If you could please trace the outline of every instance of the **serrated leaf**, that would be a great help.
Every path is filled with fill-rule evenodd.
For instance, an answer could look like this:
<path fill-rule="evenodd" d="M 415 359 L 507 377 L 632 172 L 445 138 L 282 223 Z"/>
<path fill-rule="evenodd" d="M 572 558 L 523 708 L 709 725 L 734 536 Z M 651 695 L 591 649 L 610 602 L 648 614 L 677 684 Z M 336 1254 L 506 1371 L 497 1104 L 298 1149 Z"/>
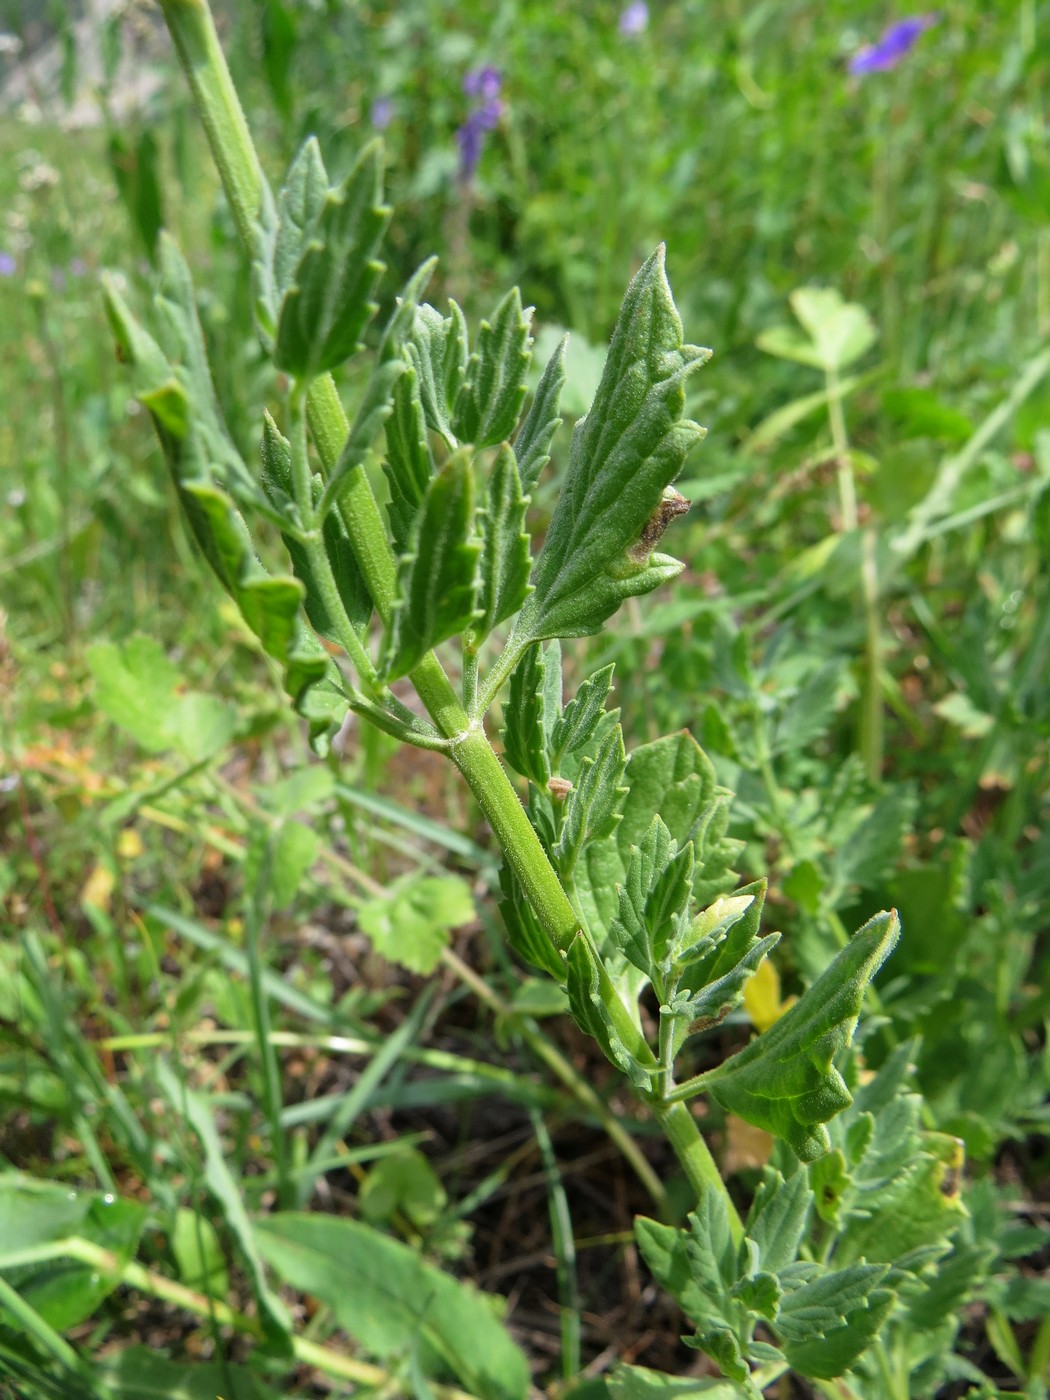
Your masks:
<path fill-rule="evenodd" d="M 436 467 L 429 443 L 417 369 L 410 368 L 397 377 L 392 396 L 392 414 L 386 422 L 386 453 L 384 468 L 390 487 L 389 515 L 395 546 L 404 551 L 430 483 L 435 475 Z"/>
<path fill-rule="evenodd" d="M 759 1266 L 763 1269 L 777 1274 L 796 1261 L 801 1243 L 805 1235 L 813 1202 L 813 1196 L 805 1170 L 799 1169 L 785 1181 L 779 1172 L 767 1171 L 756 1190 L 745 1226 L 745 1236 L 757 1246 Z"/>
<path fill-rule="evenodd" d="M 383 267 L 375 256 L 391 212 L 382 203 L 382 154 L 378 142 L 366 147 L 340 187 L 328 191 L 280 305 L 274 351 L 275 366 L 299 378 L 309 379 L 339 365 L 357 350 L 361 333 L 376 309 L 370 298 Z"/>
<path fill-rule="evenodd" d="M 560 835 L 554 854 L 562 869 L 571 869 L 584 845 L 611 835 L 615 828 L 627 789 L 622 784 L 626 761 L 621 728 L 616 724 L 605 737 L 594 756 L 585 758 L 581 765 L 576 784 L 568 795 Z"/>
<path fill-rule="evenodd" d="M 396 301 L 394 309 L 381 336 L 377 358 L 382 362 L 394 357 L 404 357 L 405 345 L 410 336 L 419 305 L 419 300 L 426 288 L 438 263 L 437 256 L 431 256 L 424 261 L 411 276 Z"/>
<path fill-rule="evenodd" d="M 632 847 L 623 885 L 618 890 L 619 910 L 609 926 L 610 939 L 636 968 L 652 980 L 658 980 L 669 964 L 669 949 L 680 921 L 687 910 L 692 891 L 693 848 L 689 843 L 680 851 L 661 819 L 656 816 L 640 845 Z"/>
<path fill-rule="evenodd" d="M 277 200 L 277 223 L 272 262 L 275 306 L 279 307 L 285 295 L 294 283 L 296 271 L 309 243 L 315 235 L 329 192 L 329 182 L 317 138 L 309 136 L 293 160 Z"/>
<path fill-rule="evenodd" d="M 276 1213 L 257 1222 L 260 1246 L 269 1263 L 285 1281 L 326 1303 L 343 1329 L 379 1358 L 394 1358 L 414 1350 L 424 1374 L 438 1377 L 447 1366 L 459 1382 L 482 1400 L 525 1400 L 529 1377 L 525 1358 L 501 1324 L 488 1297 L 429 1264 L 406 1245 L 359 1221 L 314 1214 Z"/>
<path fill-rule="evenodd" d="M 480 640 L 486 637 L 496 625 L 514 615 L 520 608 L 530 590 L 531 542 L 525 527 L 526 512 L 529 501 L 523 494 L 513 449 L 504 444 L 497 456 L 489 479 L 486 508 L 478 514 L 482 542 L 479 571 L 478 606 L 481 614 L 474 624 L 475 635 Z"/>
<path fill-rule="evenodd" d="M 785 1139 L 802 1160 L 809 1161 L 830 1149 L 825 1122 L 852 1102 L 848 1089 L 833 1063 L 833 1056 L 850 1042 L 862 1006 L 864 989 L 897 941 L 900 926 L 895 913 L 882 913 L 863 926 L 822 975 L 784 1017 L 742 1051 L 725 1062 L 709 1089 L 723 1108 Z"/>
<path fill-rule="evenodd" d="M 401 560 L 398 577 L 398 595 L 390 632 L 388 675 L 392 680 L 406 674 L 438 643 L 465 630 L 473 619 L 479 546 L 472 536 L 474 520 L 472 467 L 468 451 L 455 452 L 431 482 L 413 527 L 407 554 Z"/>
<path fill-rule="evenodd" d="M 504 710 L 504 727 L 502 731 L 505 759 L 515 771 L 544 788 L 550 776 L 546 731 L 544 719 L 545 699 L 544 681 L 547 663 L 541 647 L 537 644 L 528 648 L 511 675 L 508 700 Z"/>
<path fill-rule="evenodd" d="M 838 847 L 832 860 L 832 885 L 835 892 L 843 890 L 851 884 L 869 885 L 890 872 L 906 835 L 912 824 L 917 804 L 917 795 L 911 787 L 899 786 L 882 794 L 864 819 Z"/>
<path fill-rule="evenodd" d="M 527 376 L 530 359 L 529 312 L 523 311 L 519 290 L 515 287 L 502 299 L 490 321 L 481 322 L 475 352 L 470 356 L 465 377 L 455 396 L 452 421 L 453 432 L 459 441 L 473 443 L 476 448 L 495 446 L 509 438 L 515 429 L 527 391 Z"/>
<path fill-rule="evenodd" d="M 559 715 L 550 732 L 550 750 L 553 766 L 557 769 L 563 760 L 582 750 L 594 734 L 605 711 L 605 705 L 611 689 L 614 666 L 610 664 L 584 680 L 580 685 L 575 696 Z"/>
<path fill-rule="evenodd" d="M 775 1328 L 783 1341 L 785 1354 L 792 1367 L 804 1375 L 824 1379 L 839 1377 L 854 1363 L 878 1333 L 895 1300 L 894 1291 L 879 1286 L 888 1273 L 887 1266 L 858 1264 L 845 1269 L 824 1273 L 803 1283 L 800 1287 L 784 1292 Z"/>
<path fill-rule="evenodd" d="M 779 941 L 780 934 L 771 934 L 754 942 L 726 972 L 692 992 L 680 993 L 673 998 L 670 1007 L 671 1013 L 682 1020 L 690 1032 L 702 1030 L 721 1023 L 739 1004 L 742 998 L 744 985 L 757 966 Z"/>
<path fill-rule="evenodd" d="M 625 598 L 651 589 L 680 570 L 676 560 L 652 553 L 652 544 L 641 544 L 646 527 L 660 508 L 665 488 L 678 474 L 690 447 L 703 435 L 698 425 L 683 419 L 685 378 L 708 358 L 708 353 L 682 343 L 682 329 L 665 276 L 662 247 L 641 267 L 626 294 L 594 405 L 574 431 L 568 470 L 534 574 L 535 591 L 522 613 L 519 635 L 530 637 L 580 636 L 597 630 Z"/>
<path fill-rule="evenodd" d="M 330 508 L 336 504 L 347 477 L 355 470 L 362 467 L 381 430 L 394 411 L 394 398 L 397 383 L 408 367 L 399 358 L 378 361 L 371 373 L 340 456 L 330 473 L 324 491 L 320 510 L 322 517 L 326 519 Z"/>
<path fill-rule="evenodd" d="M 561 392 L 565 382 L 565 353 L 568 337 L 564 336 L 550 357 L 540 379 L 532 402 L 514 443 L 523 489 L 527 493 L 531 492 L 550 458 L 551 443 L 563 420 L 558 415 Z"/>
<path fill-rule="evenodd" d="M 469 890 L 462 880 L 451 876 L 413 876 L 366 902 L 358 909 L 358 922 L 380 955 L 412 971 L 426 975 L 433 971 L 449 941 L 449 931 L 471 921 L 477 916 Z"/>
<path fill-rule="evenodd" d="M 568 951 L 566 973 L 570 1009 L 578 1025 L 594 1039 L 608 1059 L 623 1070 L 637 1088 L 649 1093 L 657 1064 L 655 1058 L 641 1033 L 635 1025 L 603 966 L 581 932 L 574 939 Z"/>
<path fill-rule="evenodd" d="M 751 1379 L 750 1370 L 742 1355 L 739 1342 L 735 1334 L 728 1328 L 716 1328 L 704 1330 L 698 1329 L 694 1336 L 683 1338 L 687 1345 L 712 1358 L 728 1378 L 743 1388 L 744 1394 L 751 1400 L 760 1400 L 760 1394 Z"/>
<path fill-rule="evenodd" d="M 771 740 L 771 754 L 785 753 L 796 754 L 803 750 L 828 729 L 835 714 L 838 686 L 843 670 L 842 663 L 837 660 L 826 663 L 810 676 L 777 717 Z"/>
<path fill-rule="evenodd" d="M 738 1400 L 738 1392 L 730 1383 L 713 1379 L 687 1376 L 677 1377 L 643 1367 L 618 1363 L 608 1376 L 607 1387 L 612 1400 Z"/>
<path fill-rule="evenodd" d="M 500 885 L 504 896 L 499 905 L 511 945 L 520 956 L 531 965 L 545 972 L 560 982 L 566 977 L 565 964 L 542 927 L 509 864 L 505 860 L 500 869 Z"/>

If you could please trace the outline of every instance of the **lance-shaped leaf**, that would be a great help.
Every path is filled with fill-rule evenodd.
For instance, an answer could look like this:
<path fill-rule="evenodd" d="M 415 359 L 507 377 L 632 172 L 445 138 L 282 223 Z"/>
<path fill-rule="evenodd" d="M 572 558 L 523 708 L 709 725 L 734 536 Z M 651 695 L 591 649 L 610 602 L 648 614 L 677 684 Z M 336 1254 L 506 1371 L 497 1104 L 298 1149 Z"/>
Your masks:
<path fill-rule="evenodd" d="M 639 845 L 632 847 L 624 882 L 618 891 L 619 909 L 609 928 L 610 938 L 634 966 L 652 980 L 658 980 L 668 964 L 668 950 L 679 923 L 687 911 L 692 889 L 693 848 L 688 842 L 681 851 L 658 815 Z"/>
<path fill-rule="evenodd" d="M 881 913 L 864 925 L 806 993 L 779 1021 L 721 1067 L 709 1089 L 724 1108 L 786 1140 L 804 1162 L 828 1152 L 830 1143 L 824 1123 L 852 1102 L 851 1095 L 833 1063 L 834 1055 L 850 1042 L 862 1006 L 864 990 L 899 938 L 899 922 L 895 913 Z"/>
<path fill-rule="evenodd" d="M 584 748 L 595 732 L 605 712 L 605 704 L 611 689 L 614 666 L 610 664 L 584 680 L 579 687 L 575 696 L 566 706 L 551 729 L 550 746 L 552 764 L 557 770 L 563 761 Z"/>
<path fill-rule="evenodd" d="M 397 378 L 393 394 L 393 412 L 386 424 L 386 455 L 384 469 L 390 488 L 389 517 L 395 544 L 402 551 L 406 548 L 411 530 L 436 469 L 429 443 L 417 371 L 410 367 Z"/>
<path fill-rule="evenodd" d="M 362 466 L 382 427 L 393 412 L 396 384 L 406 369 L 405 363 L 398 359 L 389 359 L 377 363 L 371 373 L 341 454 L 327 481 L 319 509 L 322 518 L 327 518 L 332 506 L 336 503 L 348 476 Z"/>
<path fill-rule="evenodd" d="M 509 864 L 504 860 L 500 870 L 500 885 L 504 897 L 500 902 L 500 908 L 511 945 L 520 956 L 533 966 L 547 973 L 561 983 L 566 977 L 566 966 L 537 918 Z"/>
<path fill-rule="evenodd" d="M 796 1262 L 811 1214 L 813 1195 L 806 1170 L 799 1167 L 785 1182 L 779 1172 L 768 1169 L 756 1191 L 745 1227 L 746 1239 L 755 1245 L 754 1267 L 777 1274 Z"/>
<path fill-rule="evenodd" d="M 555 856 L 563 870 L 571 869 L 583 847 L 591 842 L 611 835 L 615 828 L 627 790 L 622 784 L 626 762 L 621 727 L 616 724 L 604 738 L 594 756 L 586 758 L 581 766 L 577 781 L 567 798 L 564 818 Z"/>
<path fill-rule="evenodd" d="M 654 1055 L 630 1015 L 603 966 L 590 947 L 584 935 L 580 932 L 573 941 L 567 955 L 567 989 L 571 1011 L 578 1025 L 594 1039 L 608 1059 L 623 1070 L 637 1088 L 649 1093 L 658 1066 Z"/>
<path fill-rule="evenodd" d="M 544 369 L 528 412 L 522 424 L 514 443 L 524 491 L 531 492 L 550 458 L 551 443 L 562 421 L 558 413 L 560 398 L 566 375 L 564 365 L 567 337 L 563 337 Z"/>
<path fill-rule="evenodd" d="M 278 368 L 305 380 L 336 367 L 356 351 L 361 333 L 376 309 L 370 298 L 383 267 L 375 256 L 391 212 L 382 202 L 382 158 L 378 142 L 365 149 L 341 186 L 327 191 L 321 211 L 313 221 L 290 284 L 281 301 L 273 360 Z"/>
<path fill-rule="evenodd" d="M 508 699 L 504 712 L 504 758 L 516 772 L 542 786 L 546 784 L 550 775 L 544 714 L 546 698 L 545 679 L 547 662 L 539 644 L 528 648 L 512 674 Z"/>
<path fill-rule="evenodd" d="M 680 570 L 680 564 L 664 555 L 653 555 L 653 523 L 660 514 L 665 489 L 678 474 L 690 447 L 704 434 L 699 426 L 683 418 L 685 377 L 709 358 L 708 352 L 683 344 L 681 324 L 666 280 L 662 246 L 638 272 L 626 294 L 594 404 L 574 432 L 567 474 L 534 575 L 535 592 L 522 612 L 519 635 L 539 637 L 584 635 L 597 630 L 627 596 L 648 591 Z"/>
<path fill-rule="evenodd" d="M 530 538 L 525 528 L 525 516 L 529 500 L 523 493 L 513 450 L 505 443 L 496 458 L 489 480 L 486 507 L 479 512 L 479 530 L 482 542 L 479 575 L 478 605 L 480 614 L 474 625 L 477 640 L 483 640 L 494 627 L 518 611 L 528 594 L 531 565 Z"/>
<path fill-rule="evenodd" d="M 393 679 L 406 674 L 438 643 L 467 629 L 474 616 L 478 545 L 471 537 L 474 522 L 472 469 L 469 452 L 456 452 L 432 480 L 412 530 L 408 552 L 402 559 L 398 576 L 398 596 L 390 629 L 388 675 Z"/>
<path fill-rule="evenodd" d="M 422 408 L 427 426 L 444 439 L 450 447 L 456 447 L 456 439 L 452 429 L 452 407 L 467 373 L 468 345 L 466 322 L 458 305 L 450 301 L 450 316 L 444 319 L 431 305 L 421 304 L 417 308 L 404 342 L 404 355 L 417 373 Z"/>
<path fill-rule="evenodd" d="M 515 288 L 501 300 L 490 322 L 483 321 L 479 331 L 476 349 L 469 359 L 465 378 L 455 397 L 452 422 L 453 432 L 460 441 L 473 443 L 477 448 L 497 445 L 510 437 L 516 426 L 527 391 L 527 374 L 531 358 L 529 328 L 531 309 L 523 310 L 519 290 Z"/>

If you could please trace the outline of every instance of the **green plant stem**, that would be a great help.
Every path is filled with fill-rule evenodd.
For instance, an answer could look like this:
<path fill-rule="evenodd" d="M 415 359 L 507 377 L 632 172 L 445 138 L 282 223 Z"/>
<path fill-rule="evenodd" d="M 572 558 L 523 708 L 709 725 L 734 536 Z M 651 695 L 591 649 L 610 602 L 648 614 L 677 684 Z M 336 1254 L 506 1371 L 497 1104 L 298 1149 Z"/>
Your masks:
<path fill-rule="evenodd" d="M 672 1146 L 698 1199 L 713 1190 L 723 1197 L 727 1209 L 731 1234 L 735 1243 L 739 1245 L 745 1237 L 743 1223 L 730 1196 L 717 1166 L 689 1108 L 683 1103 L 665 1104 L 654 1101 L 653 1109 L 658 1122 Z"/>
<path fill-rule="evenodd" d="M 49 1325 L 6 1279 L 0 1277 L 0 1311 L 6 1310 L 20 1325 L 26 1336 L 30 1337 L 71 1374 L 76 1376 L 89 1387 L 90 1391 L 97 1394 L 101 1388 L 93 1370 L 53 1327 Z M 110 1392 L 106 1387 L 101 1393 L 108 1396 Z"/>
<path fill-rule="evenodd" d="M 868 777 L 877 784 L 881 779 L 884 741 L 884 718 L 881 691 L 882 637 L 879 609 L 879 588 L 876 533 L 871 525 L 860 527 L 855 482 L 837 372 L 829 370 L 827 374 L 828 410 L 832 438 L 837 461 L 839 495 L 843 529 L 850 532 L 860 531 L 861 557 L 860 565 L 865 631 L 865 659 L 863 675 L 860 729 L 860 751 Z"/>

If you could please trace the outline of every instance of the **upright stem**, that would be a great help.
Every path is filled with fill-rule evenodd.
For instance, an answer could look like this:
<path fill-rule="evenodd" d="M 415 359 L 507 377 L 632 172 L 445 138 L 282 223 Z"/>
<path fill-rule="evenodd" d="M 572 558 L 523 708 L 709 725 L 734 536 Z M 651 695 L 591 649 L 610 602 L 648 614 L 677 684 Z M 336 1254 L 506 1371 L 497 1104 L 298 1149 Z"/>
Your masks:
<path fill-rule="evenodd" d="M 731 1233 L 735 1243 L 739 1245 L 744 1237 L 743 1223 L 729 1195 L 718 1168 L 698 1128 L 692 1113 L 685 1103 L 662 1105 L 657 1103 L 653 1105 L 656 1118 L 674 1150 L 690 1184 L 700 1200 L 707 1192 L 714 1191 L 723 1197 L 727 1209 Z"/>
<path fill-rule="evenodd" d="M 865 658 L 863 674 L 860 732 L 860 752 L 869 778 L 876 783 L 880 780 L 882 767 L 884 718 L 881 691 L 882 648 L 876 532 L 870 524 L 860 528 L 855 483 L 837 373 L 829 369 L 827 376 L 829 422 L 837 461 L 841 517 L 843 529 L 850 532 L 860 531 L 861 555 L 860 567 L 865 625 Z"/>

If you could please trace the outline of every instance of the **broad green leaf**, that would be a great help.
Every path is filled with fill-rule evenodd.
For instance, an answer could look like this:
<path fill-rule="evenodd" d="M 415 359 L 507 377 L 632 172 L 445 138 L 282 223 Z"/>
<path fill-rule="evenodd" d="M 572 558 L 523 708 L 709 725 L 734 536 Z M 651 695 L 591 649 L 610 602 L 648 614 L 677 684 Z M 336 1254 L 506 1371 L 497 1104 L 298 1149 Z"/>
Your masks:
<path fill-rule="evenodd" d="M 824 362 L 820 352 L 810 338 L 793 326 L 775 326 L 766 329 L 756 337 L 756 346 L 765 352 L 778 358 L 787 359 L 818 369 L 824 369 Z"/>
<path fill-rule="evenodd" d="M 489 322 L 481 322 L 476 347 L 468 362 L 466 375 L 454 399 L 452 428 L 459 441 L 473 444 L 477 448 L 496 446 L 509 439 L 516 426 L 527 391 L 527 375 L 531 357 L 529 327 L 531 308 L 523 312 L 519 290 L 515 288 L 503 298 Z"/>
<path fill-rule="evenodd" d="M 483 1400 L 524 1400 L 530 1380 L 525 1358 L 499 1322 L 491 1299 L 425 1262 L 414 1250 L 361 1222 L 332 1216 L 280 1213 L 259 1220 L 256 1227 L 261 1248 L 269 1263 L 287 1283 L 314 1296 L 329 1307 L 339 1324 L 368 1351 L 384 1359 L 407 1354 L 414 1350 L 426 1374 L 433 1375 L 446 1365 L 462 1386 Z"/>
<path fill-rule="evenodd" d="M 822 1274 L 785 1293 L 776 1322 L 776 1329 L 783 1341 L 785 1353 L 792 1367 L 804 1375 L 824 1379 L 840 1376 L 852 1365 L 877 1335 L 895 1300 L 893 1290 L 880 1286 L 888 1271 L 887 1266 L 857 1264 L 848 1268 Z"/>
<path fill-rule="evenodd" d="M 739 1400 L 739 1393 L 730 1383 L 709 1378 L 673 1376 L 646 1368 L 619 1363 L 610 1374 L 607 1381 L 608 1391 L 613 1400 L 695 1400 Z"/>
<path fill-rule="evenodd" d="M 477 915 L 469 890 L 463 881 L 453 876 L 410 876 L 362 905 L 358 912 L 358 923 L 382 956 L 412 971 L 427 974 L 433 971 L 449 941 L 449 931 L 472 921 Z"/>
<path fill-rule="evenodd" d="M 278 1392 L 263 1384 L 251 1371 L 228 1360 L 191 1364 L 170 1361 L 151 1348 L 135 1346 L 120 1351 L 98 1362 L 99 1369 L 115 1400 L 216 1400 L 219 1396 L 231 1400 L 277 1400 Z"/>
<path fill-rule="evenodd" d="M 474 617 L 476 576 L 479 547 L 472 535 L 474 521 L 472 468 L 468 452 L 456 452 L 430 483 L 412 530 L 407 553 L 402 559 L 398 579 L 398 596 L 390 635 L 388 675 L 393 679 L 406 674 L 438 643 L 463 631 Z"/>
<path fill-rule="evenodd" d="M 580 932 L 569 947 L 566 971 L 570 1009 L 578 1025 L 594 1038 L 608 1059 L 623 1070 L 637 1088 L 649 1093 L 657 1066 L 654 1055 L 632 1019 L 606 971 L 589 946 L 585 936 Z"/>
<path fill-rule="evenodd" d="M 361 1184 L 358 1194 L 358 1204 L 362 1215 L 371 1224 L 386 1224 L 400 1211 L 416 1229 L 427 1230 L 439 1219 L 447 1204 L 447 1194 L 428 1159 L 416 1149 L 406 1148 L 380 1160 L 370 1168 Z"/>
<path fill-rule="evenodd" d="M 151 753 L 174 749 L 195 763 L 217 754 L 232 738 L 238 722 L 235 708 L 216 697 L 199 692 L 180 692 L 180 673 L 168 660 L 160 644 L 151 636 L 135 635 L 122 646 L 101 641 L 88 648 L 86 658 L 95 681 L 97 707 Z"/>
<path fill-rule="evenodd" d="M 561 983 L 566 977 L 565 963 L 542 927 L 509 864 L 505 861 L 500 869 L 500 884 L 503 895 L 500 908 L 512 948 L 529 964 L 547 973 Z"/>
<path fill-rule="evenodd" d="M 315 763 L 297 768 L 278 781 L 267 784 L 259 795 L 268 810 L 281 817 L 293 816 L 332 798 L 335 793 L 335 778 L 332 770 L 322 764 Z"/>
<path fill-rule="evenodd" d="M 618 890 L 619 910 L 608 928 L 611 940 L 637 969 L 655 982 L 669 966 L 669 952 L 680 921 L 686 915 L 692 891 L 693 847 L 688 843 L 681 851 L 658 815 L 639 845 L 632 847 L 623 885 Z"/>
<path fill-rule="evenodd" d="M 883 913 L 870 920 L 852 939 L 823 974 L 775 1025 L 722 1065 L 710 1090 L 723 1108 L 785 1139 L 803 1161 L 809 1161 L 831 1148 L 825 1123 L 853 1101 L 832 1060 L 850 1041 L 862 1006 L 865 987 L 896 943 L 900 932 L 896 913 Z"/>
<path fill-rule="evenodd" d="M 917 387 L 899 387 L 886 390 L 881 399 L 882 410 L 898 435 L 903 438 L 930 437 L 959 446 L 972 436 L 975 426 L 967 416 L 941 399 L 933 389 Z"/>
<path fill-rule="evenodd" d="M 584 846 L 593 841 L 611 836 L 615 828 L 627 790 L 622 784 L 626 763 L 621 728 L 616 724 L 608 732 L 595 754 L 584 759 L 574 786 L 566 799 L 564 817 L 558 842 L 554 853 L 562 869 L 571 869 Z"/>
<path fill-rule="evenodd" d="M 114 1253 L 123 1264 L 133 1257 L 146 1220 L 146 1210 L 141 1204 L 112 1196 L 76 1190 L 12 1173 L 0 1176 L 0 1272 L 50 1327 L 63 1332 L 91 1315 L 120 1282 L 117 1274 L 102 1274 L 79 1261 L 60 1257 L 32 1264 L 12 1263 L 22 1251 L 81 1237 Z"/>
<path fill-rule="evenodd" d="M 529 500 L 523 493 L 513 450 L 506 443 L 498 453 L 489 480 L 486 506 L 479 513 L 479 531 L 482 543 L 479 570 L 478 605 L 481 615 L 474 623 L 474 631 L 479 640 L 487 636 L 494 627 L 517 612 L 528 594 L 531 565 L 530 537 L 524 524 Z"/>
<path fill-rule="evenodd" d="M 393 413 L 386 423 L 386 454 L 383 465 L 390 487 L 389 515 L 395 546 L 404 549 L 436 468 L 428 437 L 418 373 L 414 368 L 410 368 L 397 377 L 393 392 Z"/>
<path fill-rule="evenodd" d="M 866 310 L 859 304 L 844 302 L 839 292 L 832 288 L 800 288 L 790 296 L 793 311 L 812 340 L 822 368 L 831 372 L 843 370 L 858 360 L 871 348 L 877 337 L 877 332 Z"/>
<path fill-rule="evenodd" d="M 210 1104 L 204 1096 L 180 1081 L 165 1060 L 156 1063 L 157 1079 L 162 1090 L 176 1114 L 183 1117 L 196 1134 L 203 1152 L 203 1175 L 204 1183 L 218 1207 L 247 1267 L 259 1313 L 268 1338 L 282 1351 L 287 1349 L 291 1332 L 291 1319 L 285 1306 L 268 1285 L 252 1224 L 248 1216 L 240 1190 L 227 1162 L 224 1148 L 217 1129 Z"/>
<path fill-rule="evenodd" d="M 678 474 L 689 449 L 702 435 L 702 429 L 683 418 L 685 377 L 708 359 L 708 352 L 683 344 L 681 325 L 664 272 L 662 247 L 644 265 L 629 287 L 613 337 L 602 381 L 589 414 L 575 426 L 567 473 L 533 577 L 536 591 L 525 604 L 519 623 L 519 637 L 579 636 L 596 631 L 625 598 L 651 589 L 680 570 L 676 561 L 652 552 L 657 536 L 652 522 L 660 515 L 665 489 Z"/>
<path fill-rule="evenodd" d="M 378 142 L 366 147 L 340 187 L 327 191 L 321 211 L 313 220 L 289 286 L 280 304 L 273 360 L 278 368 L 306 380 L 338 366 L 358 349 L 360 335 L 376 309 L 370 299 L 383 265 L 375 257 L 391 212 L 382 203 L 382 154 Z"/>
<path fill-rule="evenodd" d="M 320 847 L 320 838 L 314 829 L 296 821 L 284 821 L 273 839 L 271 851 L 271 895 L 274 908 L 280 910 L 291 905 L 302 881 L 316 861 Z"/>
<path fill-rule="evenodd" d="M 502 733 L 506 761 L 516 772 L 544 787 L 550 777 L 545 720 L 545 694 L 544 683 L 546 667 L 550 664 L 538 644 L 529 647 L 511 675 L 508 700 L 504 710 L 504 726 Z"/>
<path fill-rule="evenodd" d="M 611 689 L 614 666 L 610 664 L 583 681 L 574 697 L 559 715 L 550 732 L 550 753 L 554 768 L 558 769 L 564 759 L 583 749 L 594 734 L 605 712 L 605 705 Z"/>
<path fill-rule="evenodd" d="M 565 380 L 565 350 L 568 337 L 563 337 L 549 359 L 541 377 L 528 412 L 522 424 L 514 443 L 523 489 L 527 494 L 532 491 L 550 458 L 551 443 L 562 421 L 558 414 L 561 393 Z"/>
<path fill-rule="evenodd" d="M 180 1208 L 176 1213 L 174 1228 L 171 1233 L 170 1242 L 181 1282 L 194 1290 L 216 1298 L 226 1298 L 229 1282 L 225 1259 L 218 1236 L 210 1220 L 198 1212 Z"/>

